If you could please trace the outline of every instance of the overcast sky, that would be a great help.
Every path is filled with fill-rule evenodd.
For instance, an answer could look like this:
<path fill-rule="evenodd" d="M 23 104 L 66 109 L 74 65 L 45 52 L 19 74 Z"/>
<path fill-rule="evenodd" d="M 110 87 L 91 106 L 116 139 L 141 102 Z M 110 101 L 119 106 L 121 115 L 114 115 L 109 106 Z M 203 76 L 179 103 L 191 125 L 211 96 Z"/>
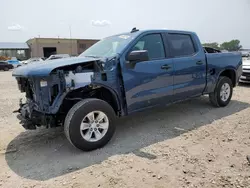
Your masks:
<path fill-rule="evenodd" d="M 203 42 L 211 42 L 215 41 L 220 42 L 227 41 L 233 39 L 239 39 L 245 48 L 250 48 L 250 0 L 155 0 L 0 0 L 1 4 L 0 29 L 0 42 L 24 42 L 33 37 L 65 37 L 70 37 L 69 26 L 71 24 L 72 38 L 88 38 L 99 39 L 114 34 L 126 31 L 130 31 L 135 26 L 140 29 L 159 29 L 163 28 L 195 31 Z"/>

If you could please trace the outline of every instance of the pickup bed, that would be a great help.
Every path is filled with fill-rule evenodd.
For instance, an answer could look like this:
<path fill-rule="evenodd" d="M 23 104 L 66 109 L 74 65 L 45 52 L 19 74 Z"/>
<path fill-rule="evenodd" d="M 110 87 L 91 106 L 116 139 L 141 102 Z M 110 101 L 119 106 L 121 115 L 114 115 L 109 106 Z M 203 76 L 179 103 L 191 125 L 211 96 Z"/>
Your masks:
<path fill-rule="evenodd" d="M 214 106 L 221 107 L 227 106 L 232 97 L 233 89 L 237 84 L 242 72 L 242 59 L 240 53 L 220 53 L 219 51 L 203 48 L 196 34 L 192 32 L 164 30 L 153 30 L 141 31 L 134 29 L 130 32 L 108 37 L 100 41 L 82 53 L 79 57 L 62 59 L 27 65 L 14 70 L 13 75 L 17 80 L 20 91 L 26 93 L 26 103 L 20 102 L 20 108 L 17 115 L 25 129 L 35 129 L 40 126 L 53 127 L 64 126 L 66 136 L 72 145 L 82 150 L 92 150 L 103 146 L 108 143 L 115 131 L 115 121 L 117 117 L 128 115 L 135 112 L 162 105 L 167 105 L 203 95 L 208 94 L 211 102 Z"/>

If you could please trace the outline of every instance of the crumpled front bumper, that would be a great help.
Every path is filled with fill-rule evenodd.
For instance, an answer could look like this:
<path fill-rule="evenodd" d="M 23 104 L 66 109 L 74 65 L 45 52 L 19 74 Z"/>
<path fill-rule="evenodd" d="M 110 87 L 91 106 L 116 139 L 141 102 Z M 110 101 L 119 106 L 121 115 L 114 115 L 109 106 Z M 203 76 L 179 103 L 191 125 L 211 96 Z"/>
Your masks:
<path fill-rule="evenodd" d="M 37 111 L 32 108 L 32 104 L 28 103 L 22 104 L 21 100 L 20 103 L 20 108 L 13 113 L 17 113 L 17 117 L 20 121 L 20 123 L 25 129 L 29 130 L 33 130 L 41 126 L 46 126 L 48 127 L 55 123 L 55 121 L 52 115 L 45 114 Z"/>

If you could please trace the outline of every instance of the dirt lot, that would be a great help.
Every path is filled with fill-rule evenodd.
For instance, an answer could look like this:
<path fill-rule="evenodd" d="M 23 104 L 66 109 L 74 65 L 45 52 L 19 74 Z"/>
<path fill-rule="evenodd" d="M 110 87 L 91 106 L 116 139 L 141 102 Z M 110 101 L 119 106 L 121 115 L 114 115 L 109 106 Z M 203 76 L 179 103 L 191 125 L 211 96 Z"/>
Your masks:
<path fill-rule="evenodd" d="M 0 72 L 0 150 L 0 187 L 8 187 L 12 188 L 21 187 L 80 187 L 115 187 L 119 188 L 126 187 L 210 187 L 250 187 L 250 166 L 246 159 L 246 155 L 250 154 L 250 89 L 247 85 L 236 87 L 232 101 L 228 107 L 218 109 L 210 106 L 207 96 L 164 108 L 141 113 L 119 120 L 116 134 L 109 144 L 102 149 L 91 152 L 82 152 L 72 147 L 65 138 L 61 128 L 48 130 L 44 129 L 33 131 L 25 131 L 20 125 L 12 111 L 18 109 L 18 102 L 21 95 L 17 89 L 16 81 L 11 77 L 11 72 Z"/>

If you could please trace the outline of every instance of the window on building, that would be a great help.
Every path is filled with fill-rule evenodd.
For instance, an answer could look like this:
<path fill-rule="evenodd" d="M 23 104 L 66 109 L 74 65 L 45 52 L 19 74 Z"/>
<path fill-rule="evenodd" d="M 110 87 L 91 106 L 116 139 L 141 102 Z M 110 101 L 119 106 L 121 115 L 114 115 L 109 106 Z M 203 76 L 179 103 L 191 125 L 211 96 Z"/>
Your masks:
<path fill-rule="evenodd" d="M 176 57 L 187 56 L 193 55 L 195 53 L 195 49 L 191 36 L 186 34 L 169 34 L 168 37 L 170 43 L 170 47 L 172 54 L 172 56 Z"/>
<path fill-rule="evenodd" d="M 22 59 L 26 58 L 25 57 L 25 50 L 17 50 L 16 54 L 17 58 Z"/>
<path fill-rule="evenodd" d="M 86 49 L 86 44 L 81 44 L 78 46 L 82 49 Z"/>

